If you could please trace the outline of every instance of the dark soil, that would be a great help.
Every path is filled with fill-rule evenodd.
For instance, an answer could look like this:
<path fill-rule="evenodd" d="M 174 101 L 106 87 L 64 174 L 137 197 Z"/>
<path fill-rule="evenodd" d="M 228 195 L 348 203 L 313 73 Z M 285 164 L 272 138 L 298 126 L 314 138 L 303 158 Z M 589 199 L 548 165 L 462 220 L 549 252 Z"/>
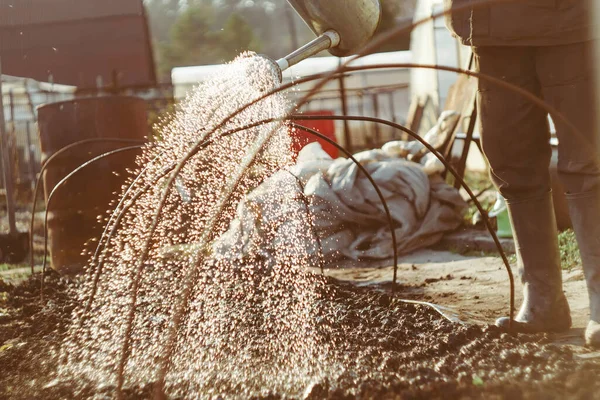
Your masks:
<path fill-rule="evenodd" d="M 40 296 L 41 279 L 39 274 L 16 286 L 0 282 L 0 398 L 35 398 L 38 392 L 42 392 L 42 386 L 52 379 L 46 379 L 54 373 L 54 364 L 49 354 L 58 347 L 70 319 L 70 315 L 75 306 L 73 300 L 75 295 L 73 285 L 63 281 L 56 273 L 50 273 L 45 277 L 44 300 Z"/>
<path fill-rule="evenodd" d="M 600 399 L 600 363 L 579 361 L 569 348 L 552 345 L 547 335 L 527 335 L 506 333 L 494 326 L 458 325 L 447 320 L 428 306 L 408 304 L 377 291 L 337 285 L 335 300 L 337 312 L 329 317 L 337 320 L 335 325 L 347 351 L 354 353 L 352 365 L 348 365 L 348 374 L 335 382 L 324 382 L 315 387 L 315 398 L 404 398 L 408 399 L 457 398 L 561 399 Z M 353 371 L 367 372 L 353 377 Z"/>
<path fill-rule="evenodd" d="M 330 289 L 333 294 L 324 310 L 326 319 L 334 322 L 331 339 L 347 354 L 348 366 L 342 376 L 316 383 L 305 392 L 309 398 L 366 398 L 439 399 L 456 398 L 565 399 L 600 399 L 600 362 L 578 360 L 568 348 L 553 346 L 546 335 L 521 335 L 504 333 L 494 327 L 459 325 L 449 322 L 429 307 L 405 303 L 380 291 L 331 282 Z M 61 341 L 74 306 L 75 284 L 62 280 L 55 274 L 50 274 L 45 281 L 44 301 L 40 301 L 40 280 L 38 275 L 15 287 L 0 282 L 0 399 L 112 398 L 110 387 L 103 394 L 79 385 L 65 383 L 48 385 L 55 377 L 56 360 L 51 355 Z M 126 393 L 127 398 L 151 398 L 151 386 Z"/>

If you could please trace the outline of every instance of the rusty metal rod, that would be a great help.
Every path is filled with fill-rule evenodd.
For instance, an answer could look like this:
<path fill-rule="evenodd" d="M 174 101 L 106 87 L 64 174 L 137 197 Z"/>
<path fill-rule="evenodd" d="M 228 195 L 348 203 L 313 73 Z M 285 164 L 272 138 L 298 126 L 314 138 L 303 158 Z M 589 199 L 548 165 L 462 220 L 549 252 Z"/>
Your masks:
<path fill-rule="evenodd" d="M 398 246 L 394 223 L 393 219 L 386 200 L 378 185 L 371 175 L 353 155 L 345 147 L 338 144 L 333 140 L 313 129 L 302 126 L 295 123 L 291 125 L 297 129 L 301 129 L 321 139 L 334 146 L 344 153 L 348 158 L 354 162 L 361 172 L 363 172 L 375 190 L 383 207 L 391 234 L 394 265 L 394 275 L 392 285 L 392 293 L 395 293 L 396 287 L 396 282 L 398 258 Z M 328 120 L 357 121 L 358 119 L 344 115 L 345 116 L 315 116 L 318 118 L 310 118 L 313 116 L 291 116 L 287 118 L 293 121 L 294 120 Z"/>
<path fill-rule="evenodd" d="M 235 112 L 231 114 L 226 118 L 216 127 L 211 131 L 214 132 L 223 126 L 234 117 L 244 110 L 261 100 L 273 94 L 282 90 L 286 85 L 283 86 L 266 93 L 254 101 L 242 107 Z M 529 93 L 511 85 L 503 81 L 496 80 L 498 84 L 506 86 L 516 91 L 520 90 L 525 97 L 530 97 L 534 103 L 538 103 L 542 107 L 549 109 L 558 115 L 564 119 L 566 119 L 555 110 L 554 110 L 542 100 L 539 99 Z M 163 198 L 159 204 L 158 212 L 155 216 L 155 220 L 148 239 L 150 239 L 158 223 L 158 216 L 166 198 L 166 192 L 170 191 L 170 186 L 178 174 L 177 169 L 181 170 L 184 164 L 180 163 L 170 178 Z M 119 374 L 117 388 L 117 394 L 120 395 L 124 377 L 123 375 L 124 363 L 126 359 L 126 352 L 122 352 L 122 358 L 119 369 Z M 464 71 L 457 68 L 453 68 L 436 66 L 426 66 L 418 65 L 418 67 L 452 70 L 456 72 L 461 72 L 469 75 L 478 76 L 484 76 L 483 74 L 473 73 L 469 71 Z M 128 329 L 125 330 L 127 334 L 125 340 L 127 342 L 133 319 L 131 311 L 128 320 Z M 311 94 L 310 92 L 305 98 L 298 103 L 294 108 L 296 110 L 306 102 Z M 139 282 L 139 274 L 141 274 L 141 267 L 138 268 L 138 273 L 134 282 L 134 291 L 136 294 L 137 290 L 136 282 Z M 194 149 L 181 161 L 185 163 L 189 158 Z M 417 64 L 404 64 L 403 67 L 417 66 Z M 145 262 L 147 250 L 143 254 L 142 260 Z M 389 68 L 395 66 L 386 65 L 381 68 Z M 323 82 L 328 79 L 327 75 L 320 81 Z M 513 307 L 511 307 L 511 321 L 513 316 Z M 201 145 L 198 141 L 194 147 Z M 320 86 L 316 85 L 312 92 Z M 344 70 L 353 70 L 353 68 L 347 68 Z M 486 77 L 492 80 L 495 80 L 491 77 Z M 141 261 L 139 265 L 144 265 Z M 128 347 L 127 345 L 123 347 Z"/>
<path fill-rule="evenodd" d="M 171 356 L 176 346 L 177 334 L 190 298 L 195 282 L 194 278 L 204 258 L 205 249 L 214 238 L 214 231 L 227 204 L 244 180 L 251 169 L 260 158 L 264 150 L 280 127 L 281 123 L 273 129 L 264 137 L 260 137 L 252 145 L 250 159 L 244 159 L 238 175 L 233 177 L 232 181 L 226 183 L 226 190 L 223 199 L 218 203 L 202 233 L 198 248 L 193 260 L 192 265 L 184 280 L 184 288 L 176 307 L 168 329 L 166 344 L 159 361 L 159 367 L 157 379 L 155 385 L 155 398 L 164 398 L 164 387 L 167 374 L 169 370 Z M 172 184 L 177 175 L 190 159 L 191 155 L 180 162 L 169 179 Z M 168 194 L 171 187 L 168 183 L 164 192 Z M 145 247 L 149 245 L 151 237 L 147 240 Z M 121 371 L 124 364 L 119 364 L 119 371 Z M 131 324 L 126 327 L 131 331 Z M 134 280 L 134 285 L 139 284 Z"/>
<path fill-rule="evenodd" d="M 406 128 L 398 126 L 396 124 L 383 120 L 379 120 L 374 118 L 364 117 L 345 117 L 353 120 L 361 120 L 364 118 L 372 122 L 382 123 L 387 124 L 398 129 L 405 131 L 412 136 L 419 140 L 420 138 L 417 134 L 411 131 Z M 461 180 L 460 176 L 454 171 L 450 165 L 446 164 L 446 162 L 441 154 L 437 153 L 430 145 L 423 141 L 422 143 L 431 150 L 433 150 L 433 154 L 434 154 L 456 175 L 457 179 Z M 172 321 L 176 324 L 170 326 L 173 328 L 171 336 L 171 340 L 169 340 L 170 344 L 169 348 L 172 349 L 175 344 L 173 341 L 175 340 L 174 333 L 176 329 L 181 321 L 182 315 L 179 315 L 179 318 L 176 318 Z M 330 143 L 336 146 L 339 146 L 340 150 L 347 152 L 346 150 L 330 139 L 309 128 L 305 129 L 305 127 L 298 126 L 298 128 L 307 130 L 310 133 L 314 134 L 319 137 L 325 140 L 330 141 Z M 179 309 L 182 310 L 187 303 L 187 301 L 191 292 L 191 285 L 189 290 L 184 291 L 183 297 Z M 155 393 L 156 398 L 163 398 L 164 394 L 164 380 L 162 384 L 157 386 L 157 390 Z M 343 116 L 339 116 L 333 117 L 322 116 L 324 117 L 316 117 L 312 119 L 325 119 L 346 118 Z M 476 203 L 478 203 L 476 199 L 466 184 L 463 182 L 469 194 Z M 268 122 L 274 122 L 278 120 L 274 119 L 269 119 L 271 120 L 262 121 L 263 123 Z M 196 270 L 189 272 L 190 280 L 196 271 Z M 511 293 L 515 294 L 514 293 L 514 284 L 511 284 Z M 164 377 L 167 371 L 163 370 L 160 375 Z M 163 365 L 168 367 L 168 360 L 165 360 Z M 297 119 L 304 119 L 306 116 L 297 116 Z M 397 278 L 397 274 L 394 274 L 394 284 Z M 501 245 L 498 251 L 503 252 Z M 199 262 L 201 258 L 201 254 L 199 253 L 200 257 L 198 260 Z M 371 182 L 376 186 L 377 187 L 375 182 Z M 395 268 L 397 271 L 397 262 Z M 233 134 L 231 132 L 226 135 Z M 192 281 L 185 281 L 190 282 L 190 286 Z M 489 225 L 488 228 L 492 228 Z M 166 353 L 170 355 L 170 352 Z"/>
<path fill-rule="evenodd" d="M 490 222 L 486 212 L 464 180 L 452 166 L 440 153 L 416 133 L 401 125 L 388 121 L 376 118 L 357 116 L 350 117 L 338 116 L 301 116 L 302 119 L 320 120 L 321 119 L 337 119 L 341 120 L 345 118 L 350 118 L 357 121 L 369 121 L 387 125 L 403 131 L 419 142 L 429 150 L 437 159 L 441 161 L 448 170 L 461 184 L 481 214 L 485 224 L 496 246 L 503 261 L 509 279 L 510 287 L 510 307 L 509 314 L 512 318 L 514 312 L 515 298 L 515 280 L 508 259 Z M 397 263 L 395 261 L 393 282 L 396 282 L 397 272 Z"/>
<path fill-rule="evenodd" d="M 398 125 L 396 124 L 390 123 L 386 121 L 376 121 L 375 119 L 371 119 L 375 122 L 379 122 L 388 124 L 392 124 L 392 126 Z M 269 120 L 271 121 L 262 121 L 258 123 L 253 124 L 255 125 L 259 125 L 263 123 L 269 122 L 274 120 Z M 362 120 L 362 118 L 360 117 L 348 117 L 353 119 Z M 304 119 L 307 117 L 305 116 L 300 116 L 299 119 Z M 411 132 L 405 128 L 403 128 L 405 129 L 399 128 L 406 131 L 409 133 Z M 412 133 L 415 137 L 416 138 L 418 139 L 418 135 L 414 133 Z M 208 141 L 211 142 L 215 139 L 212 139 Z M 325 119 L 329 117 L 321 117 Z M 440 159 L 441 155 L 437 155 Z M 339 118 L 344 118 L 342 117 L 336 117 Z M 206 143 L 205 146 L 208 144 L 210 143 Z M 442 161 L 443 161 L 443 157 L 442 156 Z M 170 177 L 173 178 L 173 175 Z"/>
<path fill-rule="evenodd" d="M 126 143 L 143 143 L 143 140 L 115 138 L 93 138 L 75 142 L 60 149 L 53 154 L 42 163 L 33 191 L 33 194 L 30 223 L 30 235 L 29 239 L 30 247 L 30 265 L 31 273 L 34 274 L 34 257 L 33 250 L 34 240 L 33 236 L 35 217 L 35 212 L 37 204 L 37 200 L 39 191 L 45 170 L 55 160 L 61 155 L 88 143 L 103 142 Z"/>
<path fill-rule="evenodd" d="M 430 68 L 444 70 L 448 70 L 482 78 L 487 79 L 499 85 L 520 93 L 524 96 L 548 111 L 558 119 L 562 120 L 576 131 L 577 130 L 563 115 L 543 101 L 530 93 L 505 82 L 488 76 L 484 74 L 448 67 L 420 65 L 412 64 L 381 65 L 380 68 L 403 67 Z M 261 100 L 288 87 L 301 83 L 304 80 L 300 80 L 292 84 L 284 85 L 271 91 L 242 107 L 227 117 L 216 127 L 211 131 L 214 132 L 220 128 L 229 121 L 244 110 Z M 316 85 L 311 92 L 306 95 L 293 109 L 297 110 L 319 89 L 319 85 Z M 325 74 L 320 83 L 321 87 L 327 80 L 332 78 L 334 74 Z M 344 71 L 360 70 L 360 68 L 345 67 Z M 121 393 L 121 386 L 118 384 L 117 393 Z M 511 321 L 513 316 L 513 309 L 511 306 Z M 163 200 L 159 205 L 159 209 L 162 209 Z M 118 381 L 122 384 L 122 374 Z M 200 145 L 198 141 L 195 146 Z M 374 68 L 373 65 L 367 68 Z M 311 80 L 307 78 L 305 81 Z"/>
<path fill-rule="evenodd" d="M 142 149 L 144 145 L 135 145 L 114 150 L 107 152 L 95 157 L 76 168 L 55 185 L 48 197 L 44 217 L 44 253 L 42 270 L 41 281 L 41 287 L 40 296 L 43 301 L 44 287 L 44 280 L 47 262 L 48 227 L 48 220 L 49 210 L 51 206 L 51 202 L 57 190 L 61 188 L 71 178 L 87 167 L 95 163 L 113 155 L 119 154 L 123 152 Z"/>

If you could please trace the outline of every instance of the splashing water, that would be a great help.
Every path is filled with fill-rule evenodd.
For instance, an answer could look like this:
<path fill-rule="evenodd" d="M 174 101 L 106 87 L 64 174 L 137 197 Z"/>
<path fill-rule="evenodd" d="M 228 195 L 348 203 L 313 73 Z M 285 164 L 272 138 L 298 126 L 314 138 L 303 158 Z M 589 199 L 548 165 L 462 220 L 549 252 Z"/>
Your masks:
<path fill-rule="evenodd" d="M 133 387 L 157 385 L 169 396 L 210 397 L 219 394 L 244 397 L 276 393 L 297 396 L 313 381 L 332 372 L 331 366 L 326 367 L 330 346 L 324 326 L 315 322 L 319 319 L 319 306 L 327 291 L 323 279 L 308 271 L 315 259 L 306 252 L 306 243 L 314 241 L 310 217 L 298 195 L 301 191 L 295 178 L 287 173 L 268 193 L 278 205 L 280 218 L 270 219 L 260 227 L 272 237 L 266 257 L 264 243 L 246 252 L 244 259 L 231 259 L 213 250 L 213 243 L 228 228 L 242 197 L 278 170 L 281 175 L 292 162 L 288 127 L 280 122 L 266 123 L 222 137 L 223 133 L 271 118 L 284 118 L 290 106 L 281 93 L 272 95 L 249 107 L 220 126 L 232 113 L 276 87 L 278 78 L 268 61 L 245 53 L 230 64 L 216 77 L 198 87 L 183 103 L 172 121 L 161 128 L 161 140 L 147 147 L 137 163 L 142 171 L 121 203 L 128 206 L 98 261 L 91 264 L 79 296 L 80 304 L 62 349 L 61 375 L 93 385 Z M 154 218 L 167 186 L 172 168 L 191 151 L 194 145 L 208 139 L 216 139 L 192 156 L 182 168 L 155 222 Z"/>

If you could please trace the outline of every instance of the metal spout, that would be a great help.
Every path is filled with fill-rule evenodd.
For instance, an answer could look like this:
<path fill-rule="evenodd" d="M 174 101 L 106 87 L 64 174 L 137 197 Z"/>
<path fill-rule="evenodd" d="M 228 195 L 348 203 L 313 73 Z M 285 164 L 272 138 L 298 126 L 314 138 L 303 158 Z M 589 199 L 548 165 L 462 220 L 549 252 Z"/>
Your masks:
<path fill-rule="evenodd" d="M 317 35 L 321 35 L 328 31 L 333 30 L 339 35 L 340 41 L 338 45 L 329 47 L 330 54 L 341 57 L 352 55 L 369 41 L 373 36 L 378 26 L 381 15 L 381 6 L 379 0 L 287 0 L 290 4 L 302 18 L 312 31 Z"/>
<path fill-rule="evenodd" d="M 287 0 L 291 5 L 318 37 L 292 53 L 276 61 L 266 56 L 261 55 L 273 64 L 281 82 L 283 71 L 305 59 L 310 57 L 324 50 L 328 50 L 332 55 L 341 57 L 353 54 L 368 42 L 374 34 L 378 26 L 381 15 L 381 6 L 379 0 Z"/>
<path fill-rule="evenodd" d="M 276 61 L 276 62 L 282 72 L 283 71 L 305 59 L 317 54 L 319 52 L 333 48 L 339 45 L 340 41 L 340 36 L 335 30 L 327 30 L 317 38 L 298 49 L 286 56 Z"/>

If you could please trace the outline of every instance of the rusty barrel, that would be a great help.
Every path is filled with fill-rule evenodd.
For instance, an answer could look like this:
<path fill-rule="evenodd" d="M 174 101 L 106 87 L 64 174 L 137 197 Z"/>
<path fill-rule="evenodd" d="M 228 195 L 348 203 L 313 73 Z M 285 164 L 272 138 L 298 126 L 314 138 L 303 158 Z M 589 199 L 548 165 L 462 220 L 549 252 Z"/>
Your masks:
<path fill-rule="evenodd" d="M 82 169 L 57 189 L 48 208 L 48 233 L 52 268 L 65 275 L 73 275 L 81 272 L 89 261 L 89 254 L 95 247 L 104 227 L 104 218 L 121 191 L 128 177 L 127 170 L 135 169 L 135 157 L 142 152 L 136 150 L 111 155 Z M 83 140 L 95 138 L 113 138 L 146 140 L 148 133 L 146 103 L 142 99 L 124 96 L 108 96 L 80 99 L 43 105 L 38 108 L 38 123 L 43 162 L 64 147 Z M 43 179 L 46 202 L 48 207 L 48 196 L 59 182 L 75 169 L 91 159 L 109 151 L 136 144 L 97 141 L 77 146 L 57 157 L 48 165 Z"/>

